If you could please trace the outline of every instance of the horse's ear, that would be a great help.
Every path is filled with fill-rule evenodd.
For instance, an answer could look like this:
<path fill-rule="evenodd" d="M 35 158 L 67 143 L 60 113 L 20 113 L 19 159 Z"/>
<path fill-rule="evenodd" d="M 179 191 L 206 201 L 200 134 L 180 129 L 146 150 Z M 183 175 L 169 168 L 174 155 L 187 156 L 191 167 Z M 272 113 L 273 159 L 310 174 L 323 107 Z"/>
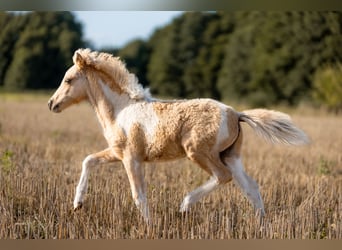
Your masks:
<path fill-rule="evenodd" d="M 81 69 L 85 67 L 86 65 L 85 59 L 82 56 L 78 51 L 76 51 L 73 57 L 73 61 L 75 65 Z"/>

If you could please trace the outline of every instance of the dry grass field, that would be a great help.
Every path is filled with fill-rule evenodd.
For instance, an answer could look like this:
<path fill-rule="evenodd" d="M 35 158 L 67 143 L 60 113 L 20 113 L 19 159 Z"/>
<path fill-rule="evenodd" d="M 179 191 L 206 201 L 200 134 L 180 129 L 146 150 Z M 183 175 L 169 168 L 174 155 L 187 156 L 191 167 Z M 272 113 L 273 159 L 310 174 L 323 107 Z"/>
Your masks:
<path fill-rule="evenodd" d="M 276 146 L 267 143 L 257 137 L 248 126 L 243 125 L 244 132 L 243 160 L 247 171 L 259 184 L 261 193 L 265 203 L 266 216 L 261 223 L 254 215 L 253 209 L 233 182 L 227 184 L 194 206 L 188 214 L 179 214 L 178 209 L 184 195 L 209 177 L 199 168 L 184 160 L 166 163 L 146 164 L 145 174 L 148 185 L 148 198 L 153 222 L 150 228 L 146 225 L 136 208 L 131 197 L 128 180 L 121 164 L 101 166 L 92 171 L 88 192 L 83 209 L 73 213 L 72 206 L 74 192 L 80 175 L 82 159 L 89 154 L 105 148 L 106 144 L 93 111 L 86 104 L 73 107 L 63 113 L 57 115 L 50 112 L 47 107 L 48 96 L 10 96 L 0 95 L 0 239 L 42 238 L 69 239 L 99 238 L 104 239 L 249 239 L 253 238 L 272 239 L 342 239 L 342 117 L 330 115 L 320 112 L 301 110 L 290 111 L 295 123 L 305 130 L 312 140 L 311 145 L 298 147 Z"/>

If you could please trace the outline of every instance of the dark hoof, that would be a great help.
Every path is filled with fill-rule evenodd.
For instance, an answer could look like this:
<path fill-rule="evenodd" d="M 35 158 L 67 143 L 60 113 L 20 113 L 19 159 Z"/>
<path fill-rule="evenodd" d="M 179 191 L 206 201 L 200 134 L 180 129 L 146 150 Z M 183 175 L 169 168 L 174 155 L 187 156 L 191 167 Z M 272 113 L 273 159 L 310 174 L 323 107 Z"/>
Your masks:
<path fill-rule="evenodd" d="M 82 202 L 78 202 L 76 206 L 74 208 L 74 212 L 81 209 L 83 205 L 83 203 Z"/>

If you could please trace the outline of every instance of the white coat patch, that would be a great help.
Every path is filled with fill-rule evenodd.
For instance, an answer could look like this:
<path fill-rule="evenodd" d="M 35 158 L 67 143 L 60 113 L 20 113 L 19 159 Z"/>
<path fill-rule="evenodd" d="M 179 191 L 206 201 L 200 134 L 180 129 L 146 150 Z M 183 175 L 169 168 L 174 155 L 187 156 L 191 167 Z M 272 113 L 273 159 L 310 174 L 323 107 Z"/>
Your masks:
<path fill-rule="evenodd" d="M 119 112 L 116 118 L 117 124 L 123 129 L 126 134 L 130 131 L 131 126 L 136 123 L 140 124 L 145 132 L 148 143 L 151 142 L 156 130 L 159 120 L 153 108 L 152 103 L 143 103 L 139 102 L 128 106 Z"/>
<path fill-rule="evenodd" d="M 118 126 L 121 127 L 126 135 L 128 134 L 130 130 L 132 125 L 137 123 L 141 125 L 145 133 L 148 144 L 151 142 L 156 130 L 159 121 L 158 117 L 153 108 L 153 104 L 148 102 L 134 102 L 128 106 L 126 101 L 129 101 L 129 97 L 113 92 L 106 84 L 100 83 L 105 95 L 112 104 L 115 111 L 114 118 Z"/>
<path fill-rule="evenodd" d="M 220 104 L 220 106 L 219 104 L 221 110 L 220 115 L 220 122 L 219 129 L 217 135 L 216 142 L 216 146 L 220 147 L 220 145 L 224 144 L 229 136 L 228 125 L 226 109 L 226 107 Z"/>

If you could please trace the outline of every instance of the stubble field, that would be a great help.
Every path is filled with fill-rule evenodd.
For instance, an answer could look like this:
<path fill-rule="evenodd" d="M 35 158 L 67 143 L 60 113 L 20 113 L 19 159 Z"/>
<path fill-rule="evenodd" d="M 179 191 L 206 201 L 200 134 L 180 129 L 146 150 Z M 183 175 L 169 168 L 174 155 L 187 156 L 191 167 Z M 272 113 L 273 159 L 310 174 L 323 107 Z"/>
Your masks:
<path fill-rule="evenodd" d="M 244 125 L 243 160 L 247 173 L 259 183 L 262 196 L 265 204 L 266 216 L 260 223 L 251 206 L 232 181 L 213 193 L 194 206 L 188 214 L 182 214 L 177 211 L 184 196 L 209 178 L 202 170 L 186 160 L 145 165 L 145 175 L 148 186 L 148 199 L 153 223 L 147 227 L 135 206 L 131 196 L 128 180 L 121 164 L 111 164 L 94 168 L 90 177 L 88 193 L 82 210 L 73 213 L 72 206 L 75 189 L 79 179 L 82 161 L 87 155 L 104 149 L 106 145 L 94 113 L 88 105 L 79 105 L 57 115 L 48 111 L 47 104 L 48 96 L 0 96 L 0 239 L 35 238 L 78 239 L 90 238 L 113 239 L 230 239 L 260 238 L 265 239 L 342 239 L 342 117 L 317 112 L 302 110 L 290 111 L 295 123 L 307 132 L 312 141 L 310 145 L 298 147 L 276 146 L 267 143 L 257 137 L 250 128 Z"/>

